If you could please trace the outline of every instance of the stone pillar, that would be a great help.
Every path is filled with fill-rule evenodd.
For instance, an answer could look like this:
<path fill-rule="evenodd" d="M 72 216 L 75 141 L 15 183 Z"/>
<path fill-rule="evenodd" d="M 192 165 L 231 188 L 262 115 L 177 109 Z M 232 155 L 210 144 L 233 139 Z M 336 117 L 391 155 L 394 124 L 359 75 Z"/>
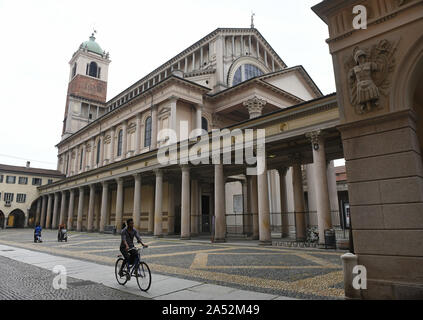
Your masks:
<path fill-rule="evenodd" d="M 226 226 L 225 203 L 225 179 L 223 167 L 223 163 L 214 165 L 215 177 L 215 184 L 214 188 L 215 192 L 215 231 L 214 242 L 226 242 Z"/>
<path fill-rule="evenodd" d="M 202 105 L 198 104 L 197 106 L 196 104 L 196 129 L 202 129 Z"/>
<path fill-rule="evenodd" d="M 120 159 L 126 159 L 127 155 L 127 121 L 126 119 L 123 123 L 122 136 L 122 158 Z"/>
<path fill-rule="evenodd" d="M 302 174 L 301 166 L 298 162 L 292 166 L 292 175 L 294 198 L 294 212 L 295 216 L 296 238 L 297 241 L 306 241 L 306 230 L 305 209 L 304 196 Z"/>
<path fill-rule="evenodd" d="M 288 168 L 282 168 L 278 170 L 279 174 L 280 184 L 280 197 L 281 211 L 282 233 L 282 238 L 289 237 L 289 219 L 288 212 L 287 199 L 287 195 L 286 176 Z"/>
<path fill-rule="evenodd" d="M 100 157 L 98 167 L 103 166 L 104 158 L 104 149 L 105 151 L 104 142 L 104 134 L 103 132 L 100 136 Z"/>
<path fill-rule="evenodd" d="M 52 229 L 56 229 L 57 228 L 58 212 L 59 199 L 59 195 L 56 191 L 56 193 L 54 193 L 54 203 L 53 210 L 52 225 Z"/>
<path fill-rule="evenodd" d="M 155 200 L 154 221 L 154 236 L 159 237 L 163 236 L 162 229 L 162 219 L 163 211 L 162 213 L 163 203 L 163 171 L 159 170 L 156 170 L 155 173 L 156 177 L 155 196 Z"/>
<path fill-rule="evenodd" d="M 141 218 L 141 174 L 135 174 L 134 177 L 135 182 L 134 189 L 134 198 L 133 211 L 133 215 L 134 225 L 137 230 L 140 230 L 141 226 L 140 220 Z"/>
<path fill-rule="evenodd" d="M 68 217 L 67 226 L 68 230 L 73 230 L 73 223 L 74 205 L 75 195 L 75 191 L 74 189 L 70 189 L 69 205 L 68 212 Z"/>
<path fill-rule="evenodd" d="M 248 234 L 249 230 L 249 219 L 248 213 L 249 215 L 250 209 L 248 203 L 249 203 L 248 190 L 248 184 L 247 180 L 243 180 L 241 181 L 242 187 L 243 207 L 243 214 L 242 218 L 243 230 L 243 234 Z"/>
<path fill-rule="evenodd" d="M 174 185 L 172 182 L 168 182 L 168 198 L 169 196 L 168 203 L 168 235 L 173 235 L 175 232 L 175 206 Z"/>
<path fill-rule="evenodd" d="M 102 196 L 101 209 L 101 213 L 99 229 L 100 232 L 104 232 L 104 231 L 106 224 L 107 215 L 108 207 L 108 203 L 109 187 L 107 182 L 103 182 L 102 185 Z"/>
<path fill-rule="evenodd" d="M 95 153 L 96 148 L 94 147 L 96 147 L 95 142 L 96 144 L 95 138 L 92 138 L 91 143 L 91 153 L 90 164 L 90 168 L 91 170 L 94 169 L 96 161 L 96 151 Z"/>
<path fill-rule="evenodd" d="M 181 207 L 181 239 L 190 239 L 190 168 L 187 166 L 182 166 L 182 174 Z"/>
<path fill-rule="evenodd" d="M 112 127 L 111 130 L 110 137 L 111 135 L 110 148 L 110 163 L 113 163 L 115 158 L 115 139 L 115 127 Z"/>
<path fill-rule="evenodd" d="M 258 208 L 258 196 L 257 177 L 256 175 L 252 175 L 251 177 L 250 175 L 249 194 L 251 195 L 250 200 L 250 205 L 251 209 L 250 216 L 251 227 L 252 239 L 254 240 L 258 240 L 259 238 L 259 229 Z"/>
<path fill-rule="evenodd" d="M 52 228 L 51 227 L 51 222 L 52 212 L 53 208 L 52 207 L 53 196 L 54 195 L 50 194 L 48 196 L 47 214 L 46 220 L 46 224 L 45 228 L 48 229 Z"/>
<path fill-rule="evenodd" d="M 248 100 L 244 102 L 243 103 L 243 104 L 247 109 L 249 113 L 251 119 L 258 117 L 262 115 L 262 111 L 264 107 L 267 103 L 265 100 L 255 97 L 253 98 Z"/>
<path fill-rule="evenodd" d="M 41 215 L 41 205 L 42 199 L 41 197 L 37 200 L 37 204 L 36 215 L 35 224 L 40 223 Z"/>
<path fill-rule="evenodd" d="M 151 145 L 150 150 L 153 150 L 157 148 L 157 142 L 158 126 L 157 109 L 158 109 L 157 105 L 153 105 L 151 111 L 151 135 Z"/>
<path fill-rule="evenodd" d="M 191 179 L 191 206 L 190 204 L 191 217 L 190 222 L 191 220 L 191 235 L 198 235 L 199 231 L 198 225 L 199 221 L 198 212 L 198 180 L 193 179 L 192 181 Z"/>
<path fill-rule="evenodd" d="M 89 199 L 89 204 L 87 222 L 87 230 L 88 232 L 92 232 L 93 230 L 94 210 L 95 200 L 95 186 L 96 185 L 92 184 L 89 186 L 90 190 Z"/>
<path fill-rule="evenodd" d="M 153 234 L 154 232 L 154 222 L 155 204 L 155 187 L 153 184 L 151 187 L 152 191 L 149 211 L 148 224 L 148 232 L 149 234 Z"/>
<path fill-rule="evenodd" d="M 138 113 L 136 119 L 136 123 L 135 142 L 135 155 L 137 155 L 140 153 L 141 147 L 140 148 L 141 142 L 141 113 Z"/>
<path fill-rule="evenodd" d="M 123 207 L 123 200 L 124 195 L 123 184 L 123 178 L 117 178 L 116 180 L 117 184 L 116 205 L 116 211 L 115 224 L 116 230 L 119 234 L 121 232 L 122 228 Z"/>
<path fill-rule="evenodd" d="M 268 193 L 268 185 L 267 164 L 266 157 L 262 158 L 258 158 L 257 163 L 259 173 L 261 170 L 262 173 L 258 175 L 257 179 L 258 193 L 259 232 L 259 236 L 260 244 L 267 245 L 272 243 L 271 239 L 270 220 L 269 200 Z M 263 170 L 259 169 L 263 167 Z"/>
<path fill-rule="evenodd" d="M 334 161 L 331 161 L 327 163 L 327 171 L 328 189 L 330 202 L 330 206 L 332 223 L 333 226 L 340 226 L 339 203 L 337 190 L 336 175 L 336 170 L 334 166 Z"/>
<path fill-rule="evenodd" d="M 177 115 L 176 117 L 177 109 L 176 111 L 177 103 L 177 98 L 172 97 L 170 101 L 170 129 L 177 131 Z"/>
<path fill-rule="evenodd" d="M 65 217 L 67 205 L 66 192 L 67 191 L 62 191 L 61 194 L 61 206 L 60 213 L 59 224 L 64 224 L 65 222 Z"/>
<path fill-rule="evenodd" d="M 320 131 L 309 132 L 306 136 L 311 140 L 313 151 L 314 181 L 316 184 L 315 193 L 316 191 L 316 201 L 319 236 L 319 244 L 325 244 L 324 230 L 332 228 L 329 197 L 328 190 L 326 160 L 324 139 Z"/>
<path fill-rule="evenodd" d="M 78 205 L 77 224 L 77 230 L 78 232 L 82 231 L 82 223 L 83 215 L 84 197 L 84 189 L 83 187 L 79 187 L 79 194 Z"/>
<path fill-rule="evenodd" d="M 49 196 L 46 195 L 42 196 L 42 208 L 41 215 L 40 224 L 42 228 L 45 228 L 46 219 L 47 211 L 47 202 L 48 197 Z"/>

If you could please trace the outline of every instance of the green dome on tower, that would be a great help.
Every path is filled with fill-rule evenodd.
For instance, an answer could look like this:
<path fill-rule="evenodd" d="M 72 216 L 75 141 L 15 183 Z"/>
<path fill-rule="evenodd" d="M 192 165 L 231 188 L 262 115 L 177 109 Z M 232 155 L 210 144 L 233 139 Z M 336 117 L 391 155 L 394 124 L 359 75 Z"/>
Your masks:
<path fill-rule="evenodd" d="M 91 52 L 102 55 L 104 54 L 104 52 L 100 46 L 95 40 L 94 34 L 93 32 L 88 41 L 83 42 L 79 48 L 86 49 Z"/>

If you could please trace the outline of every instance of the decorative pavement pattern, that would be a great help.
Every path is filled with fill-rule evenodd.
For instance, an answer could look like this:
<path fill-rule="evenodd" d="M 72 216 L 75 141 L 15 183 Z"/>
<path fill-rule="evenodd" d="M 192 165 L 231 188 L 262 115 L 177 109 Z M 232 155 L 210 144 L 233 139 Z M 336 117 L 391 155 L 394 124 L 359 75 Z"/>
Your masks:
<path fill-rule="evenodd" d="M 174 276 L 180 278 L 197 281 L 204 281 L 208 283 L 258 292 L 280 295 L 293 298 L 306 299 L 344 299 L 342 266 L 340 257 L 345 251 L 297 248 L 293 249 L 274 246 L 259 246 L 257 241 L 247 240 L 230 240 L 226 243 L 210 243 L 210 240 L 195 240 L 185 241 L 174 238 L 156 238 L 149 236 L 142 236 L 143 242 L 149 245 L 145 252 L 143 257 L 154 273 Z M 68 242 L 57 242 L 57 231 L 43 230 L 43 243 L 33 243 L 33 229 L 9 229 L 0 231 L 0 244 L 19 247 L 26 249 L 93 262 L 113 267 L 119 252 L 120 237 L 108 234 L 69 232 L 68 237 Z"/>

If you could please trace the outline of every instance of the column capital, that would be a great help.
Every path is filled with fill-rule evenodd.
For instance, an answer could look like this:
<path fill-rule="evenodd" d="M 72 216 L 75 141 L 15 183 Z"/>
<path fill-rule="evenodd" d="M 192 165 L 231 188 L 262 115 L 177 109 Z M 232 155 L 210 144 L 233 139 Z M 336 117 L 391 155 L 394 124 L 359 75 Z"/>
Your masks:
<path fill-rule="evenodd" d="M 102 182 L 102 187 L 105 188 L 105 187 L 108 188 L 109 184 L 109 182 L 105 181 Z"/>
<path fill-rule="evenodd" d="M 188 171 L 189 173 L 190 169 L 189 165 L 180 165 L 180 167 L 183 172 L 187 172 Z"/>
<path fill-rule="evenodd" d="M 163 170 L 161 169 L 154 169 L 153 172 L 155 173 L 156 177 L 162 177 L 163 175 Z"/>
<path fill-rule="evenodd" d="M 136 179 L 141 179 L 142 175 L 141 173 L 135 173 L 137 174 L 133 174 L 133 177 Z"/>
<path fill-rule="evenodd" d="M 79 190 L 79 192 L 84 192 L 84 187 L 82 186 L 78 188 Z"/>
<path fill-rule="evenodd" d="M 89 185 L 90 191 L 93 189 L 95 189 L 95 184 L 91 184 Z"/>
<path fill-rule="evenodd" d="M 320 139 L 324 136 L 324 134 L 320 129 L 314 131 L 308 132 L 305 134 L 306 138 L 312 143 L 314 149 L 316 150 L 320 149 L 319 148 Z"/>
<path fill-rule="evenodd" d="M 279 173 L 279 174 L 281 177 L 286 175 L 288 170 L 288 167 L 284 167 L 277 169 Z"/>
<path fill-rule="evenodd" d="M 118 185 L 119 184 L 123 184 L 124 179 L 122 178 L 124 177 L 119 177 L 115 179 Z"/>
<path fill-rule="evenodd" d="M 249 113 L 250 117 L 250 119 L 258 117 L 262 115 L 262 111 L 264 107 L 267 103 L 267 101 L 263 99 L 261 99 L 255 96 L 255 97 L 243 102 L 243 104 L 247 109 Z"/>

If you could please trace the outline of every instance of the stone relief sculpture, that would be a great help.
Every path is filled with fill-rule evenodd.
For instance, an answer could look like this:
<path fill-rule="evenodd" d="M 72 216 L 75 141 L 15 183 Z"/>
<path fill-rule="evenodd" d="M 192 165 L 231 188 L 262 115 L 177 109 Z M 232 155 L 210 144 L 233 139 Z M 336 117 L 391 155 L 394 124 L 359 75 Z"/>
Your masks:
<path fill-rule="evenodd" d="M 352 55 L 348 57 L 345 66 L 348 77 L 348 82 L 350 101 L 355 108 L 357 113 L 361 114 L 369 112 L 380 107 L 381 99 L 387 96 L 390 85 L 390 79 L 389 74 L 394 71 L 395 63 L 394 54 L 398 43 L 393 44 L 387 40 L 382 40 L 378 44 L 367 49 L 355 48 Z"/>

